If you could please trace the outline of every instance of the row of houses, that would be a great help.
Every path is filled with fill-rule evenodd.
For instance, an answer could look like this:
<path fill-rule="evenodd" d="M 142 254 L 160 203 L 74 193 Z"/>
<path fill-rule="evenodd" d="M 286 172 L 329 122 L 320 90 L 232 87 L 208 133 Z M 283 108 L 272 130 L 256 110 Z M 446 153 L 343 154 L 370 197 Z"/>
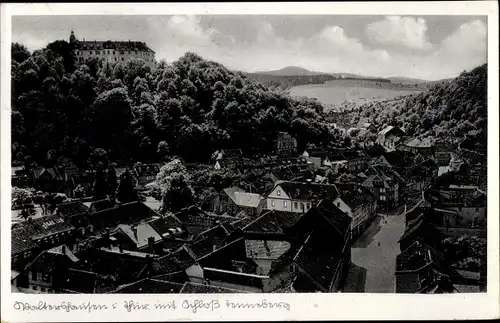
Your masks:
<path fill-rule="evenodd" d="M 213 214 L 194 207 L 187 208 L 175 214 L 159 215 L 139 202 L 118 205 L 99 211 L 86 210 L 82 213 L 70 215 L 56 215 L 37 219 L 19 224 L 13 231 L 12 290 L 33 293 L 120 293 L 140 290 L 144 293 L 167 292 L 278 292 L 286 291 L 309 292 L 333 292 L 341 290 L 350 263 L 351 219 L 332 203 L 322 199 L 304 214 L 267 210 L 255 218 L 238 218 Z"/>

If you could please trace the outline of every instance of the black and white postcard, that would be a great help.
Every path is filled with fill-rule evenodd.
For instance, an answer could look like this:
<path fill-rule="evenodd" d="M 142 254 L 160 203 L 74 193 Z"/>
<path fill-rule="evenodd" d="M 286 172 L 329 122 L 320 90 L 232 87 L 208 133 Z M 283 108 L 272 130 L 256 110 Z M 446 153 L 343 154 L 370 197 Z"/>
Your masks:
<path fill-rule="evenodd" d="M 82 4 L 2 4 L 1 121 L 2 320 L 8 322 L 55 321 L 224 320 L 499 318 L 498 115 L 498 7 L 494 1 L 469 2 L 388 3 Z"/>

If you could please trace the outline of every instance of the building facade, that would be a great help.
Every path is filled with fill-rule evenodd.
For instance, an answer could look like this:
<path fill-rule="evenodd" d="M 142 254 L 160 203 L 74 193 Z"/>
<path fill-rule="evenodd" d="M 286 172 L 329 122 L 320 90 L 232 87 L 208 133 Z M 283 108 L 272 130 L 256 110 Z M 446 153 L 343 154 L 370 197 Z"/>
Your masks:
<path fill-rule="evenodd" d="M 143 42 L 137 41 L 113 41 L 109 40 L 105 41 L 98 41 L 96 40 L 90 41 L 83 39 L 82 41 L 78 40 L 72 31 L 69 39 L 74 49 L 76 64 L 82 64 L 92 58 L 96 58 L 108 63 L 126 62 L 132 60 L 139 59 L 145 61 L 151 68 L 156 67 L 155 52 Z"/>

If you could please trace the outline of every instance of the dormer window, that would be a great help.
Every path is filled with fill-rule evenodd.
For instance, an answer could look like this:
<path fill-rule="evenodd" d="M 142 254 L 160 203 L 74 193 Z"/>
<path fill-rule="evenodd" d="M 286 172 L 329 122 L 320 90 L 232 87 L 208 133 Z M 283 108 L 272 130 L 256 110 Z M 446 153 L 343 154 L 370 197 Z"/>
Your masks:
<path fill-rule="evenodd" d="M 279 188 L 277 191 L 277 195 L 280 196 L 281 196 L 281 191 Z"/>

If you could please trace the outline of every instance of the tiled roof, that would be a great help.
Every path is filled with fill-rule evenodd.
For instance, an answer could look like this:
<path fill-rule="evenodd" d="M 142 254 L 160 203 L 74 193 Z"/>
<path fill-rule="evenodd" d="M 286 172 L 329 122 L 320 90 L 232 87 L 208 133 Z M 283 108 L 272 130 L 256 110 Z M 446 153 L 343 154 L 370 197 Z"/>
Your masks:
<path fill-rule="evenodd" d="M 243 232 L 264 233 L 276 233 L 280 234 L 284 232 L 294 226 L 297 221 L 302 217 L 302 213 L 287 212 L 274 210 L 269 210 L 263 212 L 261 216 L 242 227 Z"/>
<path fill-rule="evenodd" d="M 248 258 L 257 258 L 276 259 L 286 252 L 290 247 L 290 243 L 286 241 L 266 240 L 257 240 L 245 239 L 246 254 Z"/>
<path fill-rule="evenodd" d="M 245 291 L 233 289 L 226 288 L 217 286 L 207 285 L 189 282 L 186 282 L 180 291 L 181 294 L 189 294 L 198 293 L 202 294 L 219 293 L 246 293 Z"/>
<path fill-rule="evenodd" d="M 335 184 L 340 192 L 340 197 L 351 209 L 355 209 L 356 207 L 366 205 L 375 201 L 376 199 L 368 190 L 361 186 L 354 184 L 342 183 L 338 183 L 340 184 Z"/>
<path fill-rule="evenodd" d="M 87 216 L 89 223 L 93 225 L 96 233 L 100 232 L 108 227 L 113 228 L 121 224 L 133 224 L 154 218 L 159 217 L 159 214 L 141 202 L 132 202 L 128 203 L 120 204 L 112 208 L 97 212 L 92 213 Z"/>
<path fill-rule="evenodd" d="M 166 233 L 170 232 L 169 229 L 175 229 L 180 228 L 182 227 L 182 223 L 176 218 L 172 215 L 173 216 L 168 216 L 160 217 L 147 222 L 158 234 L 162 236 Z"/>
<path fill-rule="evenodd" d="M 70 201 L 72 202 L 68 202 L 62 203 L 57 205 L 56 210 L 56 214 L 66 217 L 83 213 L 88 212 L 89 208 L 79 201 Z"/>
<path fill-rule="evenodd" d="M 12 230 L 12 247 L 11 245 L 12 254 L 17 254 L 36 247 L 37 245 L 34 240 L 38 238 L 41 238 L 70 231 L 75 229 L 75 227 L 65 221 L 62 217 L 55 215 L 52 215 L 39 218 L 29 219 L 18 224 L 15 229 Z"/>
<path fill-rule="evenodd" d="M 113 293 L 124 294 L 166 294 L 179 293 L 184 285 L 180 283 L 172 282 L 150 278 L 148 278 L 139 281 L 124 285 L 119 286 Z"/>
<path fill-rule="evenodd" d="M 261 202 L 264 198 L 258 194 L 243 192 L 234 192 L 234 198 L 235 204 L 239 206 L 246 207 L 257 208 Z"/>
<path fill-rule="evenodd" d="M 328 291 L 330 287 L 342 254 L 341 248 L 325 248 L 322 240 L 315 241 L 318 235 L 317 233 L 313 233 L 299 250 L 294 259 L 296 263 L 326 291 Z"/>
<path fill-rule="evenodd" d="M 312 183 L 308 183 L 288 181 L 279 181 L 275 184 L 280 186 L 283 190 L 291 199 L 298 200 L 306 200 L 310 201 L 323 199 L 328 198 L 334 199 L 339 195 L 337 188 L 333 185 Z"/>
<path fill-rule="evenodd" d="M 136 225 L 121 224 L 117 226 L 116 230 L 121 230 L 124 234 L 128 236 L 131 241 L 136 244 L 137 248 L 141 248 L 148 245 L 148 238 L 154 238 L 154 241 L 157 242 L 162 240 L 162 236 L 157 233 L 148 223 L 140 223 Z"/>
<path fill-rule="evenodd" d="M 66 255 L 70 260 L 74 262 L 78 262 L 79 260 L 73 253 L 66 245 L 61 245 L 52 248 L 45 251 L 47 253 L 59 255 Z"/>

